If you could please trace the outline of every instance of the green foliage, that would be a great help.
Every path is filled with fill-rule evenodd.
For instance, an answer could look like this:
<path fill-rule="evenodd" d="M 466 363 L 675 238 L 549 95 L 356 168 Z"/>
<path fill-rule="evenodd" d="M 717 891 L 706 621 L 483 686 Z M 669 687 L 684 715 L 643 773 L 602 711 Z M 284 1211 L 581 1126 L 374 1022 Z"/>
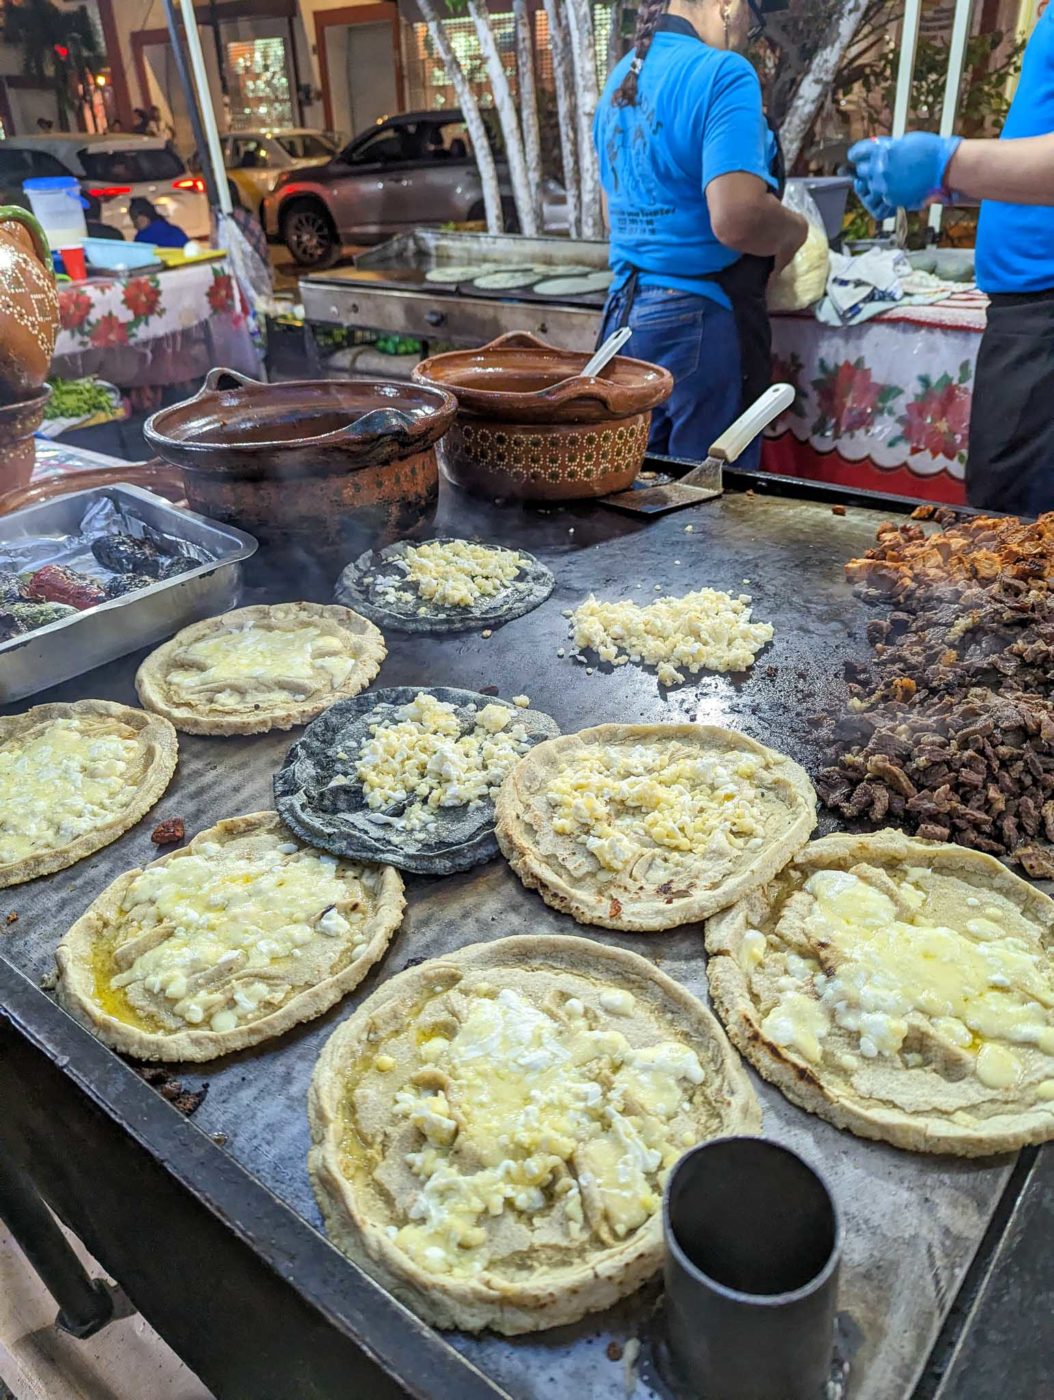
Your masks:
<path fill-rule="evenodd" d="M 1009 82 L 1018 73 L 1025 44 L 1017 42 L 1003 50 L 1005 36 L 1000 30 L 971 36 L 967 43 L 963 80 L 957 110 L 956 131 L 968 137 L 997 136 L 1010 106 Z M 845 68 L 836 81 L 835 94 L 844 94 L 850 86 L 858 93 L 872 125 L 879 127 L 894 103 L 899 48 L 883 44 L 869 61 Z M 919 37 L 908 126 L 936 129 L 941 119 L 950 40 Z"/>

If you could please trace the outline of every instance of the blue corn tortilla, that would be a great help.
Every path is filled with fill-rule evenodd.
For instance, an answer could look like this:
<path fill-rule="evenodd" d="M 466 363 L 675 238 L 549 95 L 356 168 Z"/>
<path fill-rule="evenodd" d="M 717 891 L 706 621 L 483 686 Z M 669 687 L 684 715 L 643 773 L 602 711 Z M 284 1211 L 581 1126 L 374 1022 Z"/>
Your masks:
<path fill-rule="evenodd" d="M 480 693 L 450 687 L 396 687 L 369 692 L 338 702 L 315 719 L 292 747 L 274 780 L 275 803 L 282 820 L 296 835 L 316 848 L 350 859 L 387 864 L 408 872 L 442 875 L 464 870 L 492 859 L 497 853 L 494 800 L 484 800 L 471 805 L 435 809 L 436 827 L 408 831 L 401 817 L 407 803 L 385 810 L 371 810 L 353 768 L 358 751 L 370 735 L 371 724 L 399 722 L 405 708 L 422 692 L 458 708 L 464 732 L 475 726 L 475 715 L 488 703 L 512 710 L 515 722 L 524 726 L 531 746 L 560 734 L 558 724 L 546 714 Z M 351 780 L 333 789 L 329 785 L 338 774 Z"/>
<path fill-rule="evenodd" d="M 493 544 L 445 537 L 430 541 L 403 540 L 378 551 L 369 550 L 343 570 L 335 590 L 335 601 L 360 612 L 381 627 L 412 633 L 446 633 L 499 625 L 532 611 L 547 599 L 555 586 L 555 577 L 545 565 L 523 550 L 509 550 Z M 407 571 L 402 561 L 407 551 L 421 544 L 481 543 L 485 547 L 518 556 L 523 561 L 519 575 L 496 595 L 470 607 L 438 604 L 421 600 L 407 580 Z M 392 596 L 397 591 L 409 591 L 413 596 L 409 603 Z"/>

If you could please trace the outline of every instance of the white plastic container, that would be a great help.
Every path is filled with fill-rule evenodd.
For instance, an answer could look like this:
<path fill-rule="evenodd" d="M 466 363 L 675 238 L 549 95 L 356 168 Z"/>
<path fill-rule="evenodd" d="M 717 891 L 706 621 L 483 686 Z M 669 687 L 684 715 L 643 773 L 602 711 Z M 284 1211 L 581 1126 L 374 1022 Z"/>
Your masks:
<path fill-rule="evenodd" d="M 49 177 L 23 181 L 23 190 L 29 199 L 33 214 L 41 224 L 52 250 L 82 245 L 87 235 L 83 200 L 77 180 L 71 177 Z"/>

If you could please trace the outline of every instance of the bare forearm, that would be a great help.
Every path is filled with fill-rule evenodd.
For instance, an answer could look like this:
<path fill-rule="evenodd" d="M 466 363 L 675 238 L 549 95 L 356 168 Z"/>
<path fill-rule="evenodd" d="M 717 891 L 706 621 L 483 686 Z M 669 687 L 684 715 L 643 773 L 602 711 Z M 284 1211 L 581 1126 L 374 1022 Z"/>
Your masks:
<path fill-rule="evenodd" d="M 802 216 L 789 211 L 774 196 L 768 195 L 752 208 L 744 209 L 730 225 L 717 234 L 719 241 L 738 252 L 766 257 L 778 256 L 791 246 L 796 250 L 803 240 L 807 230 Z"/>
<path fill-rule="evenodd" d="M 706 187 L 706 196 L 713 234 L 719 242 L 736 252 L 775 258 L 779 267 L 785 265 L 804 241 L 809 227 L 803 217 L 786 209 L 759 177 L 743 172 L 734 172 L 714 178 Z"/>
<path fill-rule="evenodd" d="M 944 177 L 946 186 L 968 200 L 992 200 L 1031 205 L 1054 204 L 1054 133 L 1048 135 L 999 141 L 991 140 L 963 140 L 953 156 Z"/>

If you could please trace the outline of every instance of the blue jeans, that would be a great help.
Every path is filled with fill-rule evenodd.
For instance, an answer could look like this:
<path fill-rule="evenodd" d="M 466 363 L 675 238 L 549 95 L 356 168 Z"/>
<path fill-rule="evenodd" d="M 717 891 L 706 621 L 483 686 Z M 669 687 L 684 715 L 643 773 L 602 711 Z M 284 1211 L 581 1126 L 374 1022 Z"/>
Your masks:
<path fill-rule="evenodd" d="M 625 349 L 627 355 L 664 366 L 675 377 L 672 397 L 654 411 L 648 451 L 694 461 L 705 459 L 710 446 L 743 411 L 739 345 L 733 312 L 709 298 L 671 288 L 639 287 L 628 322 L 634 332 Z M 624 293 L 618 292 L 610 297 L 604 311 L 603 337 L 617 326 L 624 307 Z M 756 443 L 739 458 L 741 466 L 756 467 L 760 457 L 760 443 Z"/>

